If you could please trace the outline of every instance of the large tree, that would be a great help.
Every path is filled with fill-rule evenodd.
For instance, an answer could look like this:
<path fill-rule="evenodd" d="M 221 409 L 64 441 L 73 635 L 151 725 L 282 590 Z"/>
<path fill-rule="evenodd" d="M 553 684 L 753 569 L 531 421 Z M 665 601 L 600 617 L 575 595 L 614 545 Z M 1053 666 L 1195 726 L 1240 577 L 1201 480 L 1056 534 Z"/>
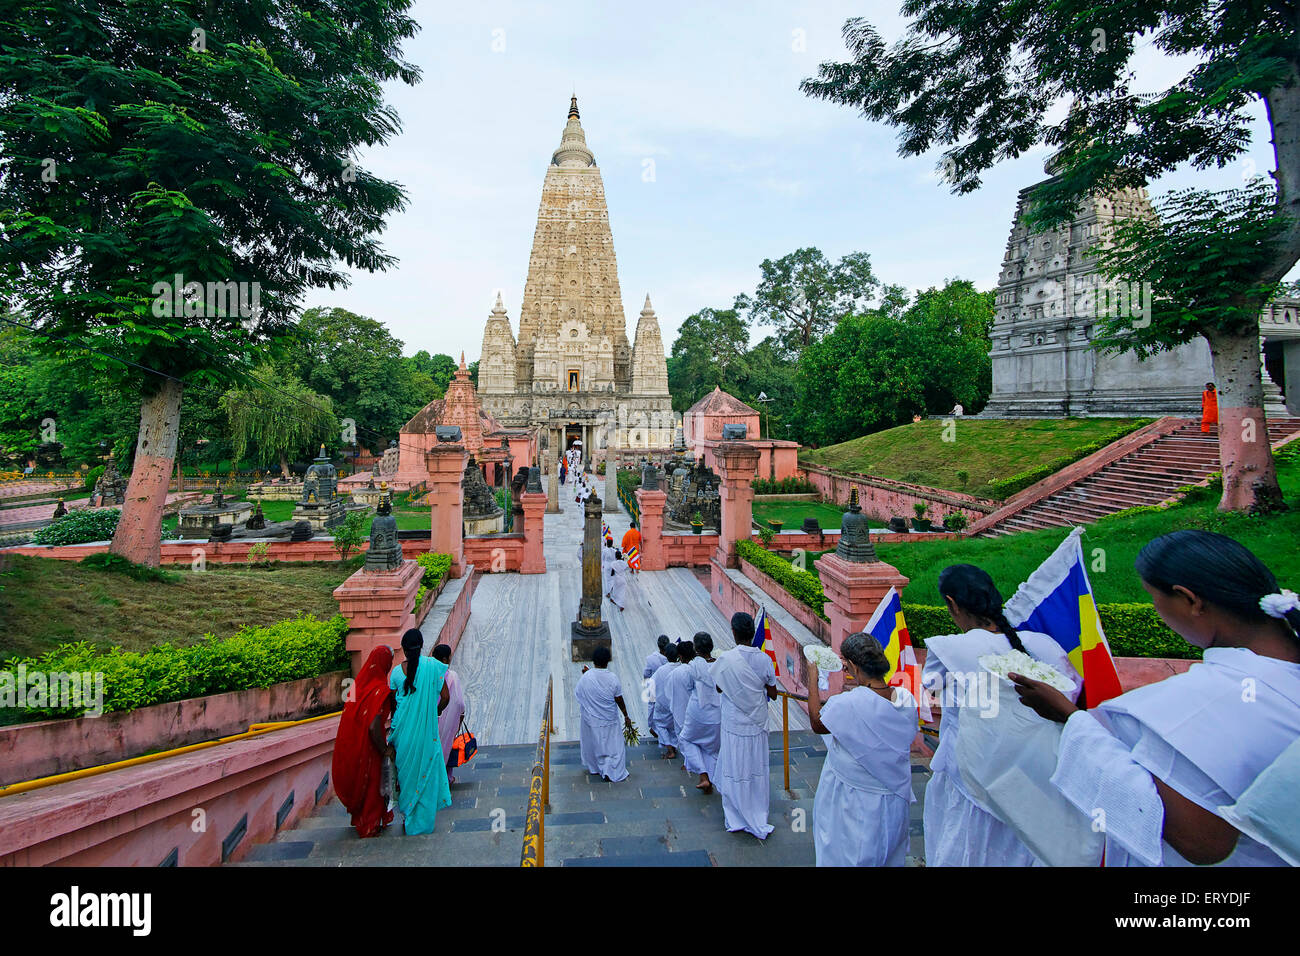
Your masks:
<path fill-rule="evenodd" d="M 800 248 L 776 260 L 766 259 L 761 263 L 761 280 L 753 296 L 743 295 L 737 298 L 736 309 L 746 314 L 751 324 L 771 326 L 787 348 L 797 355 L 830 329 L 846 314 L 864 309 L 874 296 L 880 284 L 873 274 L 868 254 L 857 252 L 846 255 L 837 263 L 830 262 L 818 248 Z"/>
<path fill-rule="evenodd" d="M 675 411 L 683 412 L 716 386 L 733 393 L 743 372 L 743 358 L 748 346 L 749 332 L 746 322 L 738 310 L 704 308 L 684 320 L 673 343 L 668 361 L 669 387 Z"/>
<path fill-rule="evenodd" d="M 111 550 L 132 560 L 157 565 L 162 510 L 176 447 L 182 394 L 189 385 L 223 386 L 243 378 L 253 352 L 282 335 L 306 289 L 347 284 L 347 267 L 376 271 L 392 264 L 376 240 L 387 215 L 404 206 L 403 190 L 356 167 L 355 151 L 387 141 L 400 128 L 396 115 L 384 102 L 384 81 L 417 82 L 419 72 L 400 57 L 400 44 L 418 29 L 407 13 L 411 0 L 344 0 L 326 5 L 280 0 L 214 4 L 200 0 L 121 0 L 110 4 L 6 4 L 0 18 L 0 303 L 39 330 L 48 348 L 61 350 L 140 396 L 140 427 L 127 498 Z"/>
<path fill-rule="evenodd" d="M 239 461 L 249 450 L 260 465 L 278 463 L 283 477 L 290 478 L 289 457 L 315 450 L 315 446 L 338 435 L 338 424 L 330 399 L 309 390 L 290 372 L 269 367 L 259 370 L 258 380 L 275 382 L 275 388 L 233 388 L 221 396 L 220 407 L 228 418 L 232 441 L 233 460 Z"/>
<path fill-rule="evenodd" d="M 1041 229 L 1067 222 L 1083 197 L 1109 188 L 1141 186 L 1184 164 L 1202 168 L 1229 165 L 1247 149 L 1252 106 L 1263 104 L 1272 133 L 1274 191 L 1266 219 L 1268 255 L 1254 256 L 1248 274 L 1235 259 L 1197 262 L 1206 271 L 1236 271 L 1237 288 L 1232 317 L 1196 302 L 1180 301 L 1183 321 L 1159 326 L 1166 346 L 1199 334 L 1209 341 L 1220 391 L 1220 436 L 1225 475 L 1222 509 L 1270 509 L 1282 501 L 1264 427 L 1258 352 L 1258 314 L 1271 292 L 1300 258 L 1300 10 L 1294 2 L 1243 0 L 1137 0 L 1105 4 L 1084 0 L 1025 3 L 1021 0 L 905 0 L 901 13 L 912 18 L 902 38 L 889 46 L 864 19 L 849 20 L 842 31 L 852 59 L 827 63 L 800 87 L 810 95 L 853 107 L 865 117 L 900 128 L 899 153 L 914 156 L 944 146 L 943 175 L 958 194 L 977 189 L 986 170 L 1041 143 L 1056 147 L 1055 176 L 1035 192 L 1031 221 Z M 1137 47 L 1148 44 L 1165 53 L 1185 57 L 1186 71 L 1172 86 L 1152 95 L 1135 90 L 1132 60 Z M 1207 204 L 1207 196 L 1184 207 L 1201 231 L 1241 211 Z M 1111 337 L 1111 347 L 1134 348 L 1133 338 Z M 1154 291 L 1169 300 L 1178 289 Z M 1249 432 L 1261 437 L 1251 443 L 1240 439 Z"/>

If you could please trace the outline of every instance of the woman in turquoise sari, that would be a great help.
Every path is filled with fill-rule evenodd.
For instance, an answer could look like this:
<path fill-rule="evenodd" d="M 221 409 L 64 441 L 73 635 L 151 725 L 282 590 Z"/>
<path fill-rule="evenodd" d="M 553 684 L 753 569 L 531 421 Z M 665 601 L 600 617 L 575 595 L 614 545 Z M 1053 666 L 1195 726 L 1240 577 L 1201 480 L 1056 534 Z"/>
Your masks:
<path fill-rule="evenodd" d="M 405 834 L 412 835 L 434 832 L 437 810 L 451 805 L 451 795 L 441 743 L 438 716 L 448 703 L 449 693 L 444 681 L 449 666 L 429 656 L 422 656 L 423 636 L 418 629 L 410 629 L 403 636 L 402 647 L 406 660 L 390 672 L 389 684 L 396 697 L 396 708 L 392 720 L 389 741 L 395 748 L 399 795 L 397 803 L 404 816 Z"/>

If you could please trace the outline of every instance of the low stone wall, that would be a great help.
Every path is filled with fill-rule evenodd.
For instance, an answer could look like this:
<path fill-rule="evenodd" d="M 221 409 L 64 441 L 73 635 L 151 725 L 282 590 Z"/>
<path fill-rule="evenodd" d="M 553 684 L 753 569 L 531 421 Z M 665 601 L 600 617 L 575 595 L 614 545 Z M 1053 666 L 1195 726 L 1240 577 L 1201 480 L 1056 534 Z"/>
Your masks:
<path fill-rule="evenodd" d="M 464 553 L 466 562 L 474 564 L 481 572 L 492 573 L 511 571 L 518 572 L 522 565 L 525 547 L 525 535 L 512 533 L 483 536 L 468 536 L 464 538 Z"/>
<path fill-rule="evenodd" d="M 286 562 L 337 562 L 343 559 L 333 545 L 333 538 L 318 537 L 302 542 L 292 542 L 281 538 L 271 539 L 244 538 L 226 542 L 212 542 L 200 539 L 163 541 L 161 545 L 160 558 L 161 565 L 191 565 L 201 551 L 206 564 L 248 563 L 248 552 L 254 544 L 268 542 L 267 560 Z M 4 549 L 4 554 L 15 554 L 59 560 L 79 561 L 90 555 L 109 551 L 110 541 L 60 546 L 27 545 Z M 350 558 L 368 549 L 368 542 L 363 542 L 361 547 L 352 551 Z"/>
<path fill-rule="evenodd" d="M 664 533 L 662 540 L 664 558 L 667 567 L 703 567 L 708 565 L 718 545 L 719 537 L 718 532 L 704 532 L 698 535 L 691 532 L 673 532 L 669 531 Z"/>
<path fill-rule="evenodd" d="M 0 727 L 0 786 L 114 762 L 156 751 L 173 749 L 246 731 L 251 723 L 299 719 L 340 709 L 347 670 L 259 688 L 191 698 L 93 718 L 51 720 Z"/>
<path fill-rule="evenodd" d="M 754 504 L 767 503 L 786 503 L 819 502 L 822 497 L 816 493 L 793 493 L 791 494 L 756 494 L 753 499 Z"/>
<path fill-rule="evenodd" d="M 417 625 L 426 636 L 425 650 L 430 652 L 436 644 L 445 643 L 452 647 L 454 654 L 470 617 L 473 594 L 476 588 L 479 574 L 471 563 L 462 577 L 457 579 L 447 579 L 436 603 L 432 603 L 422 622 Z"/>
<path fill-rule="evenodd" d="M 806 463 L 802 466 L 808 480 L 818 489 L 824 502 L 841 503 L 848 501 L 851 488 L 856 487 L 863 512 L 879 521 L 886 521 L 896 515 L 912 520 L 915 503 L 924 503 L 928 509 L 926 516 L 939 525 L 948 513 L 962 511 L 973 517 L 991 513 L 1000 506 L 999 502 L 970 495 L 863 474 L 838 471 Z"/>
<path fill-rule="evenodd" d="M 293 826 L 333 796 L 330 768 L 339 718 L 330 717 L 293 727 L 24 793 L 0 797 L 1 866 L 205 866 L 240 860 L 253 845 L 270 841 L 278 830 Z"/>
<path fill-rule="evenodd" d="M 829 622 L 818 616 L 809 606 L 798 600 L 771 577 L 741 557 L 739 563 L 741 573 L 761 588 L 766 594 L 820 641 L 830 646 Z"/>

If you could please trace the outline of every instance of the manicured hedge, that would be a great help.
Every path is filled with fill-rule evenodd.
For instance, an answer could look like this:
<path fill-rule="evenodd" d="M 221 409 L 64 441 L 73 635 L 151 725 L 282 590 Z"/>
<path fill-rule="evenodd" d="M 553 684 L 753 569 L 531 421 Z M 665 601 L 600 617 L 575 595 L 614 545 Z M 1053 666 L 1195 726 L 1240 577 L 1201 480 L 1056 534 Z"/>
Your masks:
<path fill-rule="evenodd" d="M 737 540 L 736 545 L 737 555 L 770 576 L 794 597 L 814 611 L 822 619 L 829 620 L 824 609 L 825 597 L 821 582 L 815 574 L 796 568 L 788 561 L 769 552 L 751 540 Z"/>
<path fill-rule="evenodd" d="M 810 481 L 790 476 L 776 481 L 756 477 L 751 484 L 755 494 L 799 494 L 816 493 L 818 489 Z"/>
<path fill-rule="evenodd" d="M 1201 659 L 1201 650 L 1189 644 L 1167 627 L 1151 605 L 1136 603 L 1099 604 L 1098 610 L 1102 626 L 1113 655 L 1120 657 L 1151 657 L 1189 659 Z M 931 636 L 955 633 L 956 629 L 946 607 L 904 604 L 904 614 L 913 643 L 919 647 Z"/>
<path fill-rule="evenodd" d="M 120 516 L 120 509 L 99 509 L 79 508 L 70 510 L 67 514 L 33 533 L 32 539 L 35 544 L 57 546 L 111 540 L 115 532 Z"/>
<path fill-rule="evenodd" d="M 1040 481 L 1071 464 L 1099 451 L 1108 445 L 1149 424 L 1151 419 L 1136 421 L 1125 427 L 1117 429 L 1098 439 L 1080 446 L 1068 455 L 1059 457 L 1030 470 L 1002 479 L 997 479 L 989 482 L 988 486 L 991 497 L 998 499 L 1004 499 Z"/>
<path fill-rule="evenodd" d="M 423 570 L 421 581 L 414 604 L 414 608 L 417 612 L 422 606 L 428 591 L 436 588 L 440 581 L 449 572 L 451 564 L 451 555 L 433 552 L 424 552 L 417 556 L 416 562 Z"/>
<path fill-rule="evenodd" d="M 308 615 L 263 627 L 246 627 L 230 638 L 219 640 L 210 634 L 197 644 L 184 647 L 162 644 L 143 652 L 124 651 L 120 648 L 104 651 L 87 642 L 62 645 L 36 659 L 8 660 L 0 671 L 15 674 L 19 664 L 26 664 L 26 673 L 103 673 L 103 712 L 129 711 L 141 707 L 218 693 L 268 687 L 276 683 L 314 677 L 350 666 L 344 640 L 349 624 L 341 614 L 323 622 Z M 78 709 L 28 706 L 21 711 L 32 720 L 82 716 Z"/>

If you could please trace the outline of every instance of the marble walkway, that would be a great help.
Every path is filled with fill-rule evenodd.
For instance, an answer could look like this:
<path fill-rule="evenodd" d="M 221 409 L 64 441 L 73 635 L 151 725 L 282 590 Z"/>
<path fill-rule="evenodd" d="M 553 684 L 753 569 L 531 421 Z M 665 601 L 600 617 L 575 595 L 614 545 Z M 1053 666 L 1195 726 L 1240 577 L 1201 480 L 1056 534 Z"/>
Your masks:
<path fill-rule="evenodd" d="M 536 741 L 549 677 L 555 678 L 555 740 L 577 740 L 580 719 L 573 693 L 583 665 L 569 661 L 569 628 L 576 616 L 581 592 L 579 551 L 582 533 L 581 506 L 574 502 L 572 483 L 561 487 L 561 514 L 546 514 L 544 544 L 548 572 L 539 575 L 483 574 L 476 587 L 468 623 L 451 665 L 464 682 L 467 705 L 467 722 L 481 745 L 523 744 Z M 659 572 L 643 572 L 631 576 L 624 613 L 605 600 L 603 613 L 611 628 L 614 654 L 610 667 L 622 682 L 627 709 L 642 736 L 647 736 L 647 705 L 642 698 L 642 668 L 660 633 L 685 640 L 701 629 L 713 635 L 716 653 L 734 647 L 728 622 L 711 602 L 706 588 L 689 568 L 672 568 Z M 622 510 L 604 516 L 618 544 L 629 525 L 629 516 Z M 790 704 L 790 729 L 806 730 L 809 725 L 803 710 Z M 772 703 L 769 730 L 781 731 L 781 703 Z M 598 479 L 597 493 L 603 492 L 603 479 Z"/>

